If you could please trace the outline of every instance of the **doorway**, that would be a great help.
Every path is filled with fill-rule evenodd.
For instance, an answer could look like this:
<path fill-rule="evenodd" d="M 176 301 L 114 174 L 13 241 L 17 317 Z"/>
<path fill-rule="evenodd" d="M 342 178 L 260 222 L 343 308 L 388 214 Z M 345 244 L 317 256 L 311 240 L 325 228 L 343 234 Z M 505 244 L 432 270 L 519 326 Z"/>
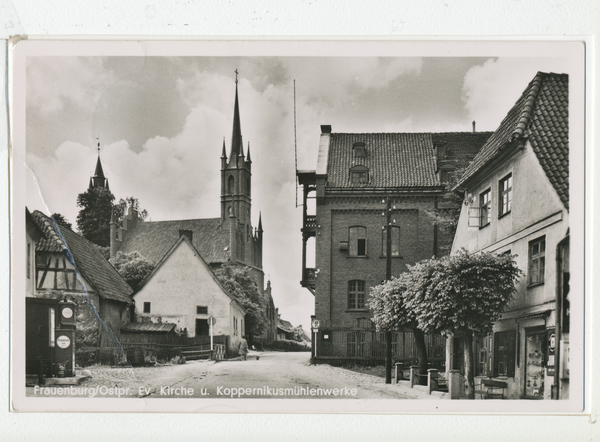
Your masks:
<path fill-rule="evenodd" d="M 206 319 L 196 319 L 196 326 L 195 335 L 196 337 L 201 336 L 208 336 L 209 334 L 209 327 L 208 320 Z"/>
<path fill-rule="evenodd" d="M 525 357 L 525 397 L 539 399 L 543 399 L 544 395 L 545 358 L 546 338 L 546 334 L 545 330 L 538 330 L 534 331 L 528 331 L 526 334 Z"/>

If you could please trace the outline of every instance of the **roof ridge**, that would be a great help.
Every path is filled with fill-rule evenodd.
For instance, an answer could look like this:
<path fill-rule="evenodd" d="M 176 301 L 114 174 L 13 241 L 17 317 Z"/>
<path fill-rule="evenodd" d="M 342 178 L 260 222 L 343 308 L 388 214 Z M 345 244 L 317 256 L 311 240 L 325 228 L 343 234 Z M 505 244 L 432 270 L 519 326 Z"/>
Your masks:
<path fill-rule="evenodd" d="M 513 141 L 518 138 L 521 138 L 529 122 L 540 90 L 543 82 L 544 73 L 538 71 L 535 77 L 529 84 L 526 89 L 530 89 L 525 100 L 521 114 L 518 119 L 515 129 L 511 135 L 510 140 Z"/>
<path fill-rule="evenodd" d="M 212 217 L 208 218 L 198 218 L 178 219 L 172 220 L 150 221 L 142 221 L 144 222 L 137 224 L 139 225 L 143 225 L 154 224 L 172 222 L 194 221 L 198 221 L 219 220 L 220 222 L 221 218 L 219 217 Z"/>

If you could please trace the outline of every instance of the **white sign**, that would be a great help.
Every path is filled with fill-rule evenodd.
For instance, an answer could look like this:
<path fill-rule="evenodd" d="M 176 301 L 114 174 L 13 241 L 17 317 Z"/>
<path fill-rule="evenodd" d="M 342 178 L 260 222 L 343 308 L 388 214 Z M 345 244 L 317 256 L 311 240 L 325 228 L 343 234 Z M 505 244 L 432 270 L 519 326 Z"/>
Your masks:
<path fill-rule="evenodd" d="M 62 313 L 63 317 L 68 319 L 72 317 L 73 315 L 73 311 L 71 308 L 67 307 L 65 307 L 62 311 Z"/>
<path fill-rule="evenodd" d="M 57 338 L 56 342 L 58 346 L 59 347 L 63 349 L 68 348 L 70 345 L 70 341 L 69 337 L 65 336 L 66 335 L 62 335 Z"/>
<path fill-rule="evenodd" d="M 313 319 L 312 322 L 312 328 L 314 329 L 318 329 L 320 325 L 320 323 L 318 319 Z"/>

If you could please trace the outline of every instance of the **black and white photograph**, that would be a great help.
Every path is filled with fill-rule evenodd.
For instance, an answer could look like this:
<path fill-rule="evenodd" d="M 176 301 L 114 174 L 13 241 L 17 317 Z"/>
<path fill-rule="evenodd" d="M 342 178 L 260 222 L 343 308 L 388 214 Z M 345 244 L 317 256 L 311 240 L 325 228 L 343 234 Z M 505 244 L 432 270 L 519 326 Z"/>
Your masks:
<path fill-rule="evenodd" d="M 12 403 L 16 411 L 351 412 L 453 411 L 472 412 L 581 412 L 584 408 L 584 292 L 585 47 L 581 42 L 239 41 L 22 41 L 14 45 L 12 194 Z"/>

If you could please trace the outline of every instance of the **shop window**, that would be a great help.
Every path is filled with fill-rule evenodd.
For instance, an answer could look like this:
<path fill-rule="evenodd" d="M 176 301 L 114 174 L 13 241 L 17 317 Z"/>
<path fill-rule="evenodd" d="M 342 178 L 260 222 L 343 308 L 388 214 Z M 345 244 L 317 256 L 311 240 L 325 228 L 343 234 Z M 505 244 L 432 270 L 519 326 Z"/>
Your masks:
<path fill-rule="evenodd" d="M 349 227 L 349 256 L 366 256 L 366 228 L 361 226 Z"/>
<path fill-rule="evenodd" d="M 516 338 L 516 334 L 515 330 L 509 330 L 507 331 L 499 332 L 494 334 L 494 375 L 499 376 L 514 377 L 515 373 L 515 360 Z"/>
<path fill-rule="evenodd" d="M 363 184 L 369 182 L 369 169 L 364 166 L 355 166 L 350 169 L 350 182 L 356 184 Z"/>
<path fill-rule="evenodd" d="M 391 257 L 400 257 L 400 226 L 391 226 L 390 235 L 391 233 Z M 382 255 L 387 257 L 387 230 L 385 227 L 382 231 Z"/>
<path fill-rule="evenodd" d="M 487 189 L 487 190 L 480 194 L 479 204 L 480 212 L 480 227 L 486 226 L 490 223 L 491 219 L 491 189 Z"/>
<path fill-rule="evenodd" d="M 151 302 L 144 302 L 143 307 L 143 313 L 151 313 Z"/>
<path fill-rule="evenodd" d="M 512 174 L 508 175 L 499 181 L 499 217 L 503 216 L 511 211 L 512 203 Z"/>
<path fill-rule="evenodd" d="M 545 236 L 529 242 L 529 266 L 528 285 L 544 284 L 545 264 Z"/>
<path fill-rule="evenodd" d="M 208 314 L 208 307 L 206 306 L 197 306 L 197 314 Z"/>
<path fill-rule="evenodd" d="M 348 309 L 355 310 L 361 310 L 365 308 L 365 281 L 359 280 L 353 280 L 348 282 Z"/>

